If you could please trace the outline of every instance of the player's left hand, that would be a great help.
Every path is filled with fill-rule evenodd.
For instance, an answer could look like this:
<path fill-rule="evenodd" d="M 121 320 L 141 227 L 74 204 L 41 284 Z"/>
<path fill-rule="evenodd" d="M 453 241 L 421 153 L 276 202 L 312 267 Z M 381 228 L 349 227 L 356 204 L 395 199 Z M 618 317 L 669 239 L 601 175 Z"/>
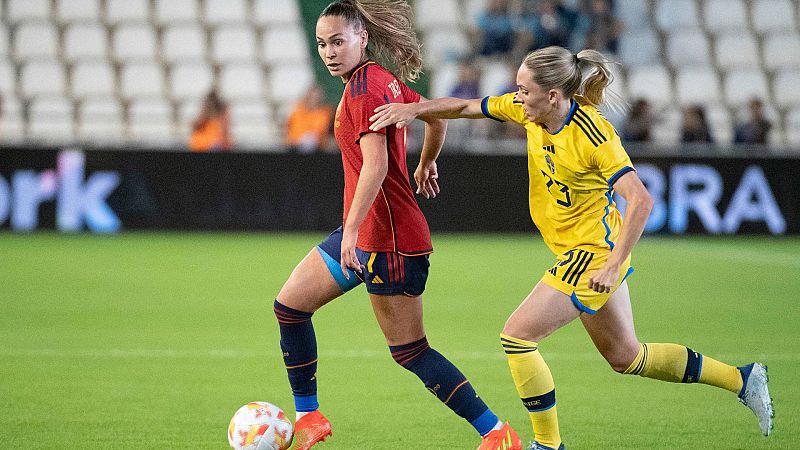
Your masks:
<path fill-rule="evenodd" d="M 349 279 L 349 268 L 359 273 L 362 273 L 362 267 L 358 259 L 355 251 L 358 231 L 349 231 L 344 228 L 341 243 L 341 252 L 340 259 L 341 269 L 346 279 Z"/>
<path fill-rule="evenodd" d="M 437 165 L 435 161 L 425 164 L 421 160 L 414 174 L 414 178 L 417 184 L 417 188 L 416 193 L 423 195 L 426 199 L 435 198 L 440 191 L 438 183 L 438 176 Z"/>
<path fill-rule="evenodd" d="M 374 110 L 375 114 L 368 119 L 374 123 L 368 128 L 372 131 L 377 131 L 393 124 L 398 128 L 402 128 L 407 125 L 416 118 L 417 114 L 415 108 L 415 104 L 411 103 L 408 104 L 394 103 L 380 105 Z"/>
<path fill-rule="evenodd" d="M 607 262 L 590 277 L 588 284 L 590 289 L 600 293 L 610 293 L 616 283 L 619 272 L 619 266 Z"/>

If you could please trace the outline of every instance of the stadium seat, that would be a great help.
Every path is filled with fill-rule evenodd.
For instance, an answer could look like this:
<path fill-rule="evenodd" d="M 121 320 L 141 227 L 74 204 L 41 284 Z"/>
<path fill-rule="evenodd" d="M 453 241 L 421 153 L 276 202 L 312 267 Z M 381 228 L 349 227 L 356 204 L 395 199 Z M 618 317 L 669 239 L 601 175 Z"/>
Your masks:
<path fill-rule="evenodd" d="M 773 91 L 775 104 L 782 109 L 787 109 L 800 107 L 800 89 L 797 88 L 800 86 L 800 73 L 796 70 L 784 70 L 776 74 L 773 81 Z"/>
<path fill-rule="evenodd" d="M 14 54 L 18 60 L 25 60 L 33 58 L 54 59 L 59 56 L 58 35 L 56 27 L 47 22 L 27 22 L 19 25 L 14 34 Z"/>
<path fill-rule="evenodd" d="M 45 61 L 33 61 L 22 66 L 20 77 L 20 85 L 23 97 L 49 96 L 61 96 L 65 91 L 65 75 L 63 66 L 59 62 Z"/>
<path fill-rule="evenodd" d="M 454 62 L 461 59 L 471 52 L 469 41 L 462 30 L 455 29 L 437 29 L 426 32 L 423 38 L 423 58 L 428 66 L 434 66 L 446 62 Z"/>
<path fill-rule="evenodd" d="M 0 115 L 0 134 L 5 142 L 23 139 L 25 134 L 25 121 L 22 104 L 16 97 L 8 95 L 4 91 L 2 102 L 2 115 Z"/>
<path fill-rule="evenodd" d="M 71 75 L 71 92 L 74 97 L 78 98 L 103 96 L 104 97 L 113 96 L 115 93 L 114 71 L 111 65 L 103 61 L 93 61 L 89 62 L 78 62 L 72 66 Z"/>
<path fill-rule="evenodd" d="M 197 0 L 155 0 L 155 13 L 156 21 L 160 24 L 168 24 L 178 22 L 198 23 L 200 16 L 199 6 Z"/>
<path fill-rule="evenodd" d="M 656 117 L 655 124 L 651 131 L 651 135 L 654 142 L 661 144 L 675 144 L 680 142 L 681 134 L 681 128 L 682 114 L 681 110 L 673 106 L 656 109 Z"/>
<path fill-rule="evenodd" d="M 672 80 L 671 75 L 664 66 L 655 65 L 654 66 L 640 67 L 630 70 L 628 74 L 628 91 L 630 99 L 645 98 L 657 108 L 662 107 L 672 102 L 673 98 L 673 91 L 671 86 Z"/>
<path fill-rule="evenodd" d="M 170 26 L 165 29 L 162 36 L 162 55 L 167 62 L 173 63 L 177 61 L 196 60 L 205 60 L 206 54 L 206 32 L 201 26 L 193 24 L 182 24 L 180 25 Z"/>
<path fill-rule="evenodd" d="M 444 63 L 437 66 L 431 78 L 431 97 L 436 98 L 447 97 L 451 95 L 452 90 L 458 82 L 459 74 L 459 66 L 454 63 Z"/>
<path fill-rule="evenodd" d="M 175 132 L 173 125 L 173 115 L 171 105 L 166 101 L 159 99 L 152 99 L 148 100 L 136 100 L 131 103 L 128 110 L 128 134 L 132 138 L 150 145 L 163 145 L 168 144 L 173 140 Z"/>
<path fill-rule="evenodd" d="M 103 59 L 107 57 L 108 39 L 105 27 L 97 23 L 73 24 L 67 28 L 64 35 L 64 54 L 66 59 L 72 61 L 79 59 Z"/>
<path fill-rule="evenodd" d="M 63 142 L 73 140 L 75 133 L 73 115 L 74 117 L 74 108 L 72 102 L 66 98 L 55 97 L 51 98 L 38 99 L 31 102 L 29 109 L 28 135 L 30 138 L 52 140 Z"/>
<path fill-rule="evenodd" d="M 277 131 L 274 118 L 270 108 L 262 101 L 255 100 L 234 102 L 231 105 L 231 133 L 237 147 L 264 149 L 274 144 L 277 136 Z"/>
<path fill-rule="evenodd" d="M 191 98 L 181 102 L 177 105 L 178 119 L 176 130 L 179 139 L 185 142 L 187 142 L 190 136 L 193 122 L 199 113 L 201 106 L 202 100 L 197 98 Z"/>
<path fill-rule="evenodd" d="M 114 98 L 108 97 L 106 98 L 95 98 L 86 100 L 81 103 L 78 108 L 78 138 L 85 140 L 121 140 L 124 136 L 124 130 L 122 108 L 118 100 Z"/>
<path fill-rule="evenodd" d="M 100 0 L 58 0 L 57 9 L 57 17 L 60 22 L 68 23 L 82 21 L 96 23 L 99 21 L 100 6 Z"/>
<path fill-rule="evenodd" d="M 700 26 L 698 21 L 699 13 L 696 0 L 657 0 L 654 16 L 656 25 L 662 30 L 671 32 L 678 29 L 685 28 L 696 28 Z"/>
<path fill-rule="evenodd" d="M 180 63 L 172 66 L 169 76 L 170 90 L 172 97 L 179 100 L 184 100 L 190 98 L 199 98 L 208 93 L 213 83 L 213 73 L 210 66 L 201 62 L 195 62 L 193 63 Z"/>
<path fill-rule="evenodd" d="M 705 0 L 704 5 L 704 22 L 707 29 L 713 33 L 717 33 L 727 31 L 742 31 L 748 28 L 747 9 L 744 0 Z"/>
<path fill-rule="evenodd" d="M 298 64 L 296 65 L 282 65 L 271 68 L 268 75 L 268 88 L 271 100 L 279 102 L 294 102 L 300 98 L 314 81 L 314 76 L 309 65 L 305 64 Z"/>
<path fill-rule="evenodd" d="M 149 20 L 149 14 L 150 0 L 106 0 L 106 21 L 110 24 L 115 25 L 124 22 L 145 22 Z"/>
<path fill-rule="evenodd" d="M 264 92 L 263 70 L 259 65 L 250 63 L 233 63 L 222 66 L 219 78 L 219 86 L 222 97 L 230 100 L 241 99 L 263 98 Z"/>
<path fill-rule="evenodd" d="M 720 92 L 720 84 L 719 79 L 715 71 L 709 66 L 703 67 L 695 67 L 682 69 L 677 72 L 675 89 L 679 104 L 683 106 L 687 106 L 697 104 L 720 103 L 722 98 Z"/>
<path fill-rule="evenodd" d="M 242 62 L 247 62 L 255 60 L 256 54 L 256 39 L 252 29 L 248 26 L 240 25 L 225 25 L 216 28 L 212 36 L 212 56 L 214 60 L 219 63 Z"/>
<path fill-rule="evenodd" d="M 490 95 L 495 96 L 507 93 L 509 85 L 514 84 L 516 73 L 516 64 L 510 65 L 505 62 L 491 62 L 481 66 L 481 74 L 479 86 L 479 96 L 483 96 Z"/>
<path fill-rule="evenodd" d="M 477 24 L 479 16 L 486 8 L 488 4 L 489 0 L 466 0 L 464 8 L 465 17 L 464 19 L 467 25 L 472 25 Z"/>
<path fill-rule="evenodd" d="M 225 23 L 245 23 L 248 18 L 247 4 L 246 0 L 205 0 L 204 7 L 204 15 L 206 23 L 213 25 L 217 25 Z"/>
<path fill-rule="evenodd" d="M 460 11 L 460 7 L 457 0 L 417 0 L 414 4 L 414 15 L 417 27 L 424 31 L 446 28 L 455 29 L 460 27 L 462 23 Z"/>
<path fill-rule="evenodd" d="M 764 65 L 767 70 L 774 71 L 786 69 L 791 69 L 800 70 L 800 36 L 796 33 L 779 33 L 766 36 L 763 49 Z"/>
<path fill-rule="evenodd" d="M 645 28 L 636 30 L 624 31 L 620 39 L 618 56 L 623 63 L 629 66 L 645 66 L 661 63 L 659 54 L 661 54 L 659 38 L 653 29 L 649 28 Z"/>
<path fill-rule="evenodd" d="M 737 107 L 743 105 L 754 97 L 766 100 L 770 99 L 768 83 L 766 78 L 760 69 L 743 69 L 729 72 L 725 77 L 724 84 L 725 96 L 725 100 L 728 105 L 732 107 Z"/>
<path fill-rule="evenodd" d="M 0 94 L 5 96 L 16 93 L 16 80 L 15 67 L 12 62 L 4 58 L 0 59 Z"/>
<path fill-rule="evenodd" d="M 156 53 L 156 35 L 154 30 L 149 24 L 141 23 L 132 23 L 118 26 L 114 33 L 113 39 L 114 55 L 118 61 L 122 62 L 133 61 L 151 61 L 155 59 Z"/>
<path fill-rule="evenodd" d="M 298 62 L 304 62 L 308 60 L 308 47 L 303 29 L 298 25 L 294 26 L 276 26 L 268 28 L 263 35 L 263 53 L 262 58 L 268 64 L 273 65 Z"/>
<path fill-rule="evenodd" d="M 292 24 L 301 23 L 301 16 L 299 10 L 298 1 L 270 0 L 254 0 L 253 21 L 260 26 L 270 26 L 276 24 Z"/>
<path fill-rule="evenodd" d="M 788 144 L 796 148 L 800 147 L 800 106 L 798 106 L 787 112 L 785 122 L 785 130 L 786 140 Z"/>
<path fill-rule="evenodd" d="M 9 34 L 8 30 L 4 24 L 0 22 L 0 55 L 4 57 L 9 54 L 10 49 L 9 46 Z"/>
<path fill-rule="evenodd" d="M 130 99 L 146 97 L 151 98 L 162 98 L 164 93 L 162 68 L 161 64 L 149 62 L 128 63 L 122 67 L 120 79 L 121 83 L 121 93 L 124 98 Z"/>
<path fill-rule="evenodd" d="M 51 0 L 8 0 L 6 5 L 7 9 L 6 11 L 8 20 L 13 23 L 24 21 L 45 20 L 50 20 L 51 12 Z"/>
<path fill-rule="evenodd" d="M 678 30 L 667 35 L 666 46 L 666 52 L 669 62 L 673 67 L 694 66 L 707 64 L 711 59 L 711 54 L 708 41 L 704 32 L 698 28 L 696 29 L 690 29 Z"/>
<path fill-rule="evenodd" d="M 719 35 L 716 40 L 715 45 L 715 50 L 717 65 L 724 71 L 735 69 L 752 68 L 757 68 L 760 64 L 758 46 L 754 37 L 749 33 L 743 30 L 739 30 Z"/>
<path fill-rule="evenodd" d="M 751 13 L 753 27 L 756 32 L 763 34 L 782 31 L 794 31 L 796 13 L 795 8 L 790 0 L 754 0 L 752 4 L 752 15 Z"/>
<path fill-rule="evenodd" d="M 705 105 L 706 115 L 714 142 L 718 144 L 727 144 L 733 142 L 734 136 L 734 124 L 728 108 L 723 105 L 714 103 Z"/>
<path fill-rule="evenodd" d="M 650 26 L 651 21 L 648 0 L 614 0 L 614 15 L 624 23 L 626 28 L 633 29 Z"/>

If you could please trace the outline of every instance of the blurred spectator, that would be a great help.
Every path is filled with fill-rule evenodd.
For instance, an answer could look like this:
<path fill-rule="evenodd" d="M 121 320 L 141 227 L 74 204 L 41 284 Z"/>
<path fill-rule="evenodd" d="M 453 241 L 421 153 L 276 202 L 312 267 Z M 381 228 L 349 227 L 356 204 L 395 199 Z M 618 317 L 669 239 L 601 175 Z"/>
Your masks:
<path fill-rule="evenodd" d="M 197 152 L 220 151 L 226 151 L 231 149 L 233 144 L 230 132 L 229 108 L 216 91 L 213 90 L 206 95 L 203 101 L 199 115 L 192 125 L 192 132 L 189 144 L 191 151 Z"/>
<path fill-rule="evenodd" d="M 514 43 L 514 28 L 512 18 L 509 12 L 509 5 L 508 0 L 490 0 L 485 11 L 480 14 L 477 25 L 479 34 L 479 42 L 480 54 L 485 56 L 508 53 L 512 50 Z"/>
<path fill-rule="evenodd" d="M 643 142 L 651 140 L 651 132 L 654 122 L 654 115 L 652 107 L 646 99 L 638 98 L 634 103 L 631 109 L 626 122 L 623 127 L 623 136 L 626 141 L 636 141 Z"/>
<path fill-rule="evenodd" d="M 760 99 L 754 98 L 749 103 L 749 110 L 750 116 L 748 121 L 739 124 L 735 128 L 735 143 L 741 143 L 766 144 L 768 134 L 772 126 L 771 122 L 764 117 L 763 104 Z"/>
<path fill-rule="evenodd" d="M 704 108 L 697 105 L 684 108 L 682 123 L 682 133 L 681 142 L 687 143 L 694 142 L 713 143 L 708 124 Z"/>
<path fill-rule="evenodd" d="M 523 47 L 527 47 L 525 51 L 531 51 L 536 49 L 555 45 L 565 47 L 570 47 L 571 36 L 577 23 L 578 17 L 577 12 L 566 6 L 559 0 L 524 0 L 522 14 L 523 35 L 528 42 L 523 42 Z"/>
<path fill-rule="evenodd" d="M 470 62 L 465 60 L 459 64 L 459 73 L 457 82 L 449 94 L 450 97 L 453 97 L 465 99 L 473 99 L 479 97 L 480 72 L 477 67 Z"/>
<path fill-rule="evenodd" d="M 582 13 L 579 18 L 572 44 L 574 50 L 589 48 L 604 52 L 617 53 L 619 38 L 624 28 L 623 23 L 613 15 L 611 0 L 583 0 Z"/>
<path fill-rule="evenodd" d="M 330 135 L 330 130 L 333 113 L 332 107 L 324 103 L 324 94 L 322 88 L 316 85 L 311 85 L 303 97 L 295 106 L 289 116 L 287 126 L 287 144 L 300 153 L 311 153 L 325 148 Z"/>

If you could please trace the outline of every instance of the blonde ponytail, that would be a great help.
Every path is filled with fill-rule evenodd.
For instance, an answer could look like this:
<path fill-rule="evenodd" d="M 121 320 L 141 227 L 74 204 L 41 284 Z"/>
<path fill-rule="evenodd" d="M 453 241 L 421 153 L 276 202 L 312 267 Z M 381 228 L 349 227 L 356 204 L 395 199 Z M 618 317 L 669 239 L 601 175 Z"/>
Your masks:
<path fill-rule="evenodd" d="M 552 46 L 533 51 L 526 56 L 523 63 L 533 74 L 533 81 L 544 89 L 560 89 L 566 98 L 579 97 L 584 102 L 596 107 L 605 104 L 613 110 L 625 109 L 625 102 L 607 87 L 613 82 L 613 75 L 608 66 L 615 63 L 599 52 L 594 50 L 582 50 L 576 55 L 564 47 Z M 588 74 L 584 77 L 581 69 L 588 66 L 589 70 Z"/>

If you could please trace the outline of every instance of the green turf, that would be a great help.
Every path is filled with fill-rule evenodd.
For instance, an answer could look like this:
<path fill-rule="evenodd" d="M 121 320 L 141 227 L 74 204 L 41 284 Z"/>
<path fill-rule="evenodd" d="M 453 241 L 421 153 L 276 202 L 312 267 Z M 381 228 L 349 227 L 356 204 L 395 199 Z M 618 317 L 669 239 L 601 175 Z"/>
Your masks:
<path fill-rule="evenodd" d="M 280 355 L 276 322 L 271 311 L 273 298 L 294 265 L 325 234 L 127 234 L 109 237 L 44 234 L 17 235 L 0 233 L 0 448 L 225 449 L 227 423 L 235 409 L 249 401 L 266 399 L 292 412 L 293 407 Z M 741 364 L 757 359 L 769 364 L 777 415 L 776 433 L 768 439 L 760 436 L 754 417 L 729 393 L 705 386 L 668 384 L 613 373 L 595 351 L 579 323 L 566 327 L 540 345 L 556 380 L 562 435 L 569 449 L 800 448 L 800 391 L 794 382 L 800 372 L 800 238 L 648 238 L 638 245 L 633 258 L 636 271 L 630 281 L 638 333 L 641 341 L 679 342 L 722 360 Z M 478 440 L 471 428 L 425 391 L 416 378 L 393 363 L 361 288 L 314 315 L 320 350 L 319 381 L 321 404 L 334 425 L 334 437 L 318 449 L 467 449 L 477 447 Z M 492 409 L 531 439 L 527 415 L 517 397 L 497 337 L 506 318 L 554 260 L 536 235 L 435 235 L 431 274 L 425 298 L 427 333 L 432 344 L 460 367 Z"/>

